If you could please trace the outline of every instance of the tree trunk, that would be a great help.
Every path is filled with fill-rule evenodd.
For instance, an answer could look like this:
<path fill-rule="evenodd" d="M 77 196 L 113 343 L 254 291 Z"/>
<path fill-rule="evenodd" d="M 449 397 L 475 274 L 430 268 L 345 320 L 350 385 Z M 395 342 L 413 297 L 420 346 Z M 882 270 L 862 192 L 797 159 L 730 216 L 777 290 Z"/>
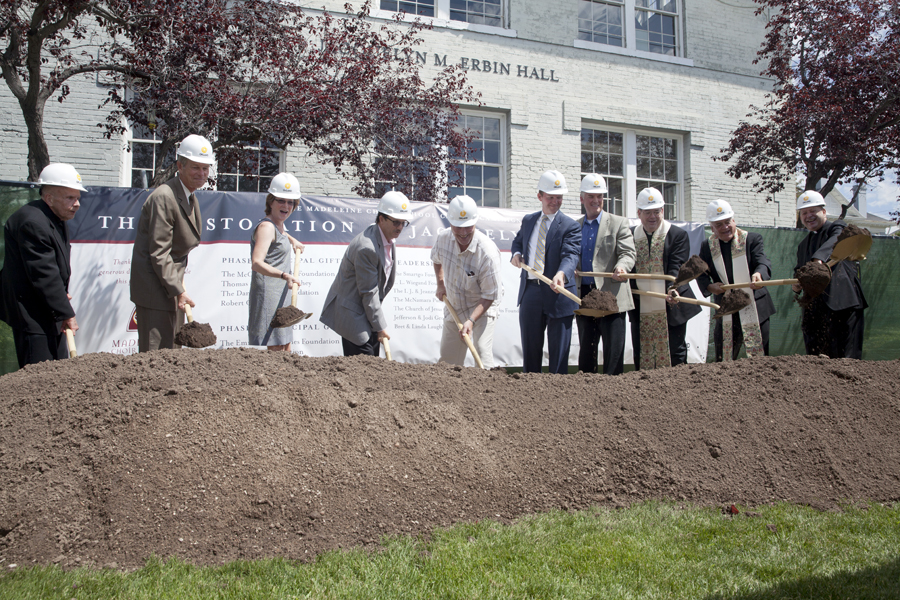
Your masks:
<path fill-rule="evenodd" d="M 28 134 L 28 155 L 27 159 L 28 173 L 28 180 L 34 182 L 38 180 L 41 172 L 50 162 L 49 152 L 43 130 L 43 123 L 45 102 L 41 100 L 34 102 L 34 106 L 29 106 L 28 97 L 20 103 Z"/>

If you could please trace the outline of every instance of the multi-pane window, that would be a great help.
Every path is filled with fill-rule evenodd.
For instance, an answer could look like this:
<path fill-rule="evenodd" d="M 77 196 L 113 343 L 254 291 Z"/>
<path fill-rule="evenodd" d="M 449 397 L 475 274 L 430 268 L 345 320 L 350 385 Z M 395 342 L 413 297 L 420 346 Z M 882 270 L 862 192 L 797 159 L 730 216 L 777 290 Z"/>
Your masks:
<path fill-rule="evenodd" d="M 475 136 L 469 147 L 470 153 L 467 161 L 460 165 L 461 173 L 456 173 L 450 169 L 448 175 L 448 199 L 463 194 L 470 196 L 479 206 L 501 207 L 501 175 L 503 171 L 503 148 L 501 132 L 501 120 L 495 117 L 472 114 L 460 115 L 459 126 Z"/>
<path fill-rule="evenodd" d="M 665 203 L 664 218 L 669 219 L 674 219 L 676 215 L 676 197 L 678 186 L 678 140 L 674 139 L 644 135 L 636 135 L 636 194 L 648 187 L 655 187 L 663 193 Z"/>
<path fill-rule="evenodd" d="M 280 172 L 281 156 L 282 152 L 275 148 L 262 145 L 248 147 L 241 150 L 238 156 L 219 161 L 217 165 L 216 189 L 222 191 L 255 192 L 266 192 L 271 182 L 272 178 Z"/>
<path fill-rule="evenodd" d="M 579 0 L 578 29 L 577 40 L 621 48 L 671 56 L 679 56 L 679 27 L 678 0 Z"/>
<path fill-rule="evenodd" d="M 606 209 L 615 214 L 625 217 L 628 200 L 633 204 L 638 194 L 647 187 L 655 187 L 661 191 L 665 200 L 664 217 L 671 220 L 677 220 L 678 198 L 681 192 L 680 155 L 680 138 L 648 134 L 633 130 L 615 131 L 597 128 L 584 127 L 581 131 L 581 166 L 582 176 L 591 173 L 599 173 L 605 177 L 608 187 Z"/>
<path fill-rule="evenodd" d="M 387 11 L 398 12 L 402 11 L 410 15 L 421 16 L 495 27 L 503 27 L 504 17 L 504 5 L 507 0 L 380 0 L 379 9 Z"/>
<path fill-rule="evenodd" d="M 418 159 L 431 149 L 427 146 L 412 146 L 390 147 L 387 139 L 377 138 L 375 146 L 377 156 L 373 162 L 373 168 L 375 175 L 375 192 L 374 197 L 379 198 L 389 191 L 394 190 L 401 191 L 411 199 L 423 200 L 432 197 L 428 190 L 420 190 L 421 180 L 430 174 L 428 164 Z M 388 179 L 388 176 L 399 177 L 400 181 Z M 425 195 L 419 198 L 419 192 Z"/>
<path fill-rule="evenodd" d="M 625 38 L 624 21 L 624 0 L 598 1 L 581 0 L 579 4 L 578 31 L 578 39 L 584 40 L 596 43 L 623 47 Z"/>
<path fill-rule="evenodd" d="M 131 168 L 130 187 L 135 188 L 149 189 L 155 172 L 159 169 L 165 169 L 175 161 L 175 152 L 173 147 L 166 156 L 162 156 L 159 150 L 161 141 L 156 138 L 155 132 L 146 127 L 134 125 L 132 129 L 132 138 L 129 143 L 131 158 Z"/>
<path fill-rule="evenodd" d="M 625 172 L 624 133 L 584 128 L 581 131 L 581 177 L 594 172 L 604 176 L 607 183 L 608 190 L 605 209 L 614 214 L 621 216 L 625 216 L 625 208 L 623 200 L 623 193 Z"/>
<path fill-rule="evenodd" d="M 676 32 L 676 25 L 677 11 L 676 0 L 636 0 L 635 11 L 635 24 L 637 49 L 645 51 L 673 56 L 677 55 Z"/>

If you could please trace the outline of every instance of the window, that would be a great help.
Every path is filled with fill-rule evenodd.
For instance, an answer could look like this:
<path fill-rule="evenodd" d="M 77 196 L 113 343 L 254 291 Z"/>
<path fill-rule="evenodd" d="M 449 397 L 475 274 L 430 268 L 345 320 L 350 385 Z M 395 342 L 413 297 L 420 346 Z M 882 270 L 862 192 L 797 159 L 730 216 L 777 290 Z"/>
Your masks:
<path fill-rule="evenodd" d="M 468 147 L 474 151 L 462 166 L 462 172 L 458 175 L 451 170 L 448 174 L 448 199 L 463 194 L 470 196 L 480 206 L 501 207 L 502 189 L 501 175 L 504 171 L 503 146 L 501 132 L 501 118 L 474 114 L 462 114 L 459 123 L 461 128 L 470 130 L 476 137 Z"/>
<path fill-rule="evenodd" d="M 418 192 L 424 192 L 428 198 L 432 195 L 419 189 L 423 179 L 427 179 L 430 172 L 428 165 L 417 158 L 424 155 L 430 148 L 426 146 L 408 146 L 390 147 L 384 138 L 378 137 L 375 146 L 377 156 L 373 162 L 373 168 L 375 175 L 374 197 L 379 198 L 389 191 L 394 189 L 402 192 L 413 200 L 426 198 L 418 198 Z M 387 179 L 390 175 L 397 177 L 399 181 Z"/>
<path fill-rule="evenodd" d="M 165 157 L 161 156 L 159 151 L 160 143 L 153 130 L 142 126 L 132 126 L 131 134 L 132 138 L 129 143 L 131 161 L 130 178 L 130 187 L 146 189 L 150 188 L 153 176 L 157 169 L 163 169 L 175 162 L 175 152 L 173 148 Z"/>
<path fill-rule="evenodd" d="M 281 158 L 282 151 L 267 145 L 248 146 L 234 155 L 217 163 L 216 189 L 222 191 L 257 192 L 266 192 L 273 177 L 280 172 Z"/>
<path fill-rule="evenodd" d="M 678 0 L 579 0 L 578 35 L 576 42 L 576 47 L 589 47 L 578 43 L 584 42 L 674 57 L 680 57 Z"/>
<path fill-rule="evenodd" d="M 500 28 L 504 28 L 505 5 L 507 0 L 381 0 L 379 6 L 381 10 L 395 12 L 403 11 L 410 15 L 425 17 L 431 17 L 439 19 Z"/>
<path fill-rule="evenodd" d="M 615 214 L 622 216 L 635 216 L 634 212 L 629 213 L 628 206 L 634 206 L 637 195 L 647 187 L 655 187 L 663 193 L 665 202 L 664 217 L 671 220 L 678 219 L 678 200 L 681 195 L 681 136 L 666 136 L 630 130 L 618 131 L 584 126 L 581 131 L 581 166 L 582 176 L 595 172 L 603 175 L 609 188 L 606 208 Z"/>

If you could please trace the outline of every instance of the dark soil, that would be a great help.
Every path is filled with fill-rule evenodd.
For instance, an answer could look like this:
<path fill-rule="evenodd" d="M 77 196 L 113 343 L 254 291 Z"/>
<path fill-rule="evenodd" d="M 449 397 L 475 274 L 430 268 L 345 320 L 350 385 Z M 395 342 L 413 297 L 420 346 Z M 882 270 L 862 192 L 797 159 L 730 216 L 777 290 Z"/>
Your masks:
<path fill-rule="evenodd" d="M 842 231 L 837 240 L 837 243 L 847 238 L 852 237 L 859 235 L 866 235 L 871 237 L 871 232 L 867 229 L 859 227 L 853 224 L 847 224 Z"/>
<path fill-rule="evenodd" d="M 166 350 L 128 356 L 98 354 L 29 366 L 0 380 L 0 564 L 137 567 L 150 555 L 175 556 L 199 564 L 277 556 L 305 560 L 331 548 L 374 547 L 384 535 L 421 534 L 460 522 L 490 519 L 505 522 L 551 509 L 574 510 L 597 504 L 616 508 L 652 498 L 693 504 L 754 506 L 784 500 L 832 510 L 852 501 L 900 501 L 900 405 L 896 385 L 900 361 L 871 362 L 813 357 L 772 357 L 626 373 L 622 376 L 513 374 L 444 365 L 410 365 L 369 357 L 304 358 L 287 353 L 235 350 Z"/>
<path fill-rule="evenodd" d="M 709 270 L 708 264 L 701 258 L 697 255 L 692 255 L 681 267 L 676 277 L 676 281 L 672 285 L 672 287 L 679 287 L 697 278 L 702 274 Z"/>
<path fill-rule="evenodd" d="M 820 262 L 814 261 L 810 261 L 797 270 L 796 277 L 804 292 L 803 296 L 797 298 L 797 302 L 804 308 L 808 307 L 811 303 L 813 299 L 822 294 L 827 288 L 831 280 L 831 271 L 828 266 Z"/>
<path fill-rule="evenodd" d="M 192 321 L 182 326 L 176 334 L 174 340 L 176 344 L 193 348 L 204 348 L 216 344 L 217 339 L 209 324 Z"/>
<path fill-rule="evenodd" d="M 278 328 L 291 326 L 304 319 L 305 313 L 294 306 L 286 306 L 277 309 L 270 323 L 270 328 Z"/>
<path fill-rule="evenodd" d="M 748 306 L 752 300 L 751 295 L 742 289 L 728 289 L 722 297 L 721 303 L 719 301 L 720 308 L 713 316 L 717 318 L 723 317 L 739 311 Z"/>
<path fill-rule="evenodd" d="M 589 292 L 582 300 L 581 308 L 584 309 L 598 310 L 613 313 L 619 312 L 617 301 L 615 295 L 607 291 L 603 291 L 595 289 Z"/>

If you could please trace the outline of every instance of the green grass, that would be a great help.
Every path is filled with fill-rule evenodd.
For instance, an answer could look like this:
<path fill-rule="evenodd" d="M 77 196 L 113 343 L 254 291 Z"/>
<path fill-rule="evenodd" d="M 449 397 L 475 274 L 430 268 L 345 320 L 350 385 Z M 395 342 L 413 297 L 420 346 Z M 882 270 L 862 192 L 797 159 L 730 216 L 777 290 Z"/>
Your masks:
<path fill-rule="evenodd" d="M 237 563 L 203 569 L 175 560 L 150 559 L 143 568 L 130 573 L 82 568 L 68 573 L 54 567 L 18 568 L 0 576 L 0 598 L 5 599 L 257 599 L 414 599 L 425 598 L 460 599 L 560 598 L 571 599 L 654 599 L 685 598 L 761 600 L 766 599 L 900 599 L 900 505 L 852 507 L 838 513 L 785 504 L 758 508 L 730 517 L 713 508 L 681 508 L 675 504 L 648 502 L 623 510 L 596 509 L 575 513 L 555 513 L 530 517 L 509 526 L 487 521 L 436 531 L 429 540 L 398 537 L 385 540 L 380 552 L 346 551 L 326 553 L 308 565 L 280 559 Z"/>

